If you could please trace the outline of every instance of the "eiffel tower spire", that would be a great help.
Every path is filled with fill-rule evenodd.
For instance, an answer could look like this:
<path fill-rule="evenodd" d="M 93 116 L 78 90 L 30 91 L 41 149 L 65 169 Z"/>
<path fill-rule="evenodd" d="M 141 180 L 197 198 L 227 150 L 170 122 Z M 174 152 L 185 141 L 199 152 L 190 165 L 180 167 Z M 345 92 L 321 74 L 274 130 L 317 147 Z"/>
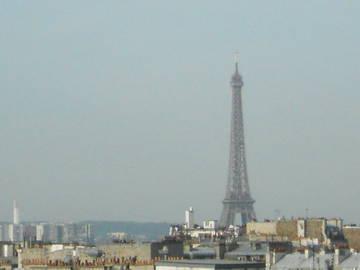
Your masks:
<path fill-rule="evenodd" d="M 248 179 L 245 153 L 244 130 L 243 123 L 241 91 L 243 84 L 242 78 L 238 69 L 238 61 L 236 58 L 235 67 L 235 71 L 231 78 L 232 96 L 231 134 L 229 163 L 228 176 L 225 198 L 223 201 L 223 208 L 220 220 L 220 226 L 227 227 L 235 224 L 235 217 L 237 213 L 241 214 L 242 225 L 244 224 L 256 218 L 256 217 L 253 205 L 255 201 L 251 198 Z"/>

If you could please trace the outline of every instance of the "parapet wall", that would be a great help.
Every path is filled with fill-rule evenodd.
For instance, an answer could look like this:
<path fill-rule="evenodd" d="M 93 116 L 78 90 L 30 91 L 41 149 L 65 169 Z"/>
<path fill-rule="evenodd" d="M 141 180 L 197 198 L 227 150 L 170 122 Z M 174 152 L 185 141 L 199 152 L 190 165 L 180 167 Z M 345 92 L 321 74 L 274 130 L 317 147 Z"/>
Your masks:
<path fill-rule="evenodd" d="M 151 245 L 150 243 L 145 243 L 147 244 L 125 244 L 103 245 L 96 247 L 106 253 L 106 257 L 119 257 L 117 258 L 126 257 L 124 258 L 131 257 L 137 257 L 137 259 L 142 260 L 152 260 Z"/>
<path fill-rule="evenodd" d="M 279 238 L 283 240 L 287 240 L 291 241 L 305 238 L 310 239 L 317 239 L 321 243 L 325 243 L 328 239 L 326 233 L 327 220 L 323 218 L 314 218 L 310 219 L 305 219 L 283 220 L 274 221 L 266 222 L 253 222 L 247 223 L 246 228 L 247 235 L 251 237 L 255 236 L 260 237 L 275 237 Z M 337 221 L 338 220 L 330 220 L 330 223 L 332 226 L 341 224 L 341 220 Z"/>
<path fill-rule="evenodd" d="M 344 237 L 347 239 L 349 247 L 353 249 L 360 250 L 360 227 L 344 227 L 343 230 Z"/>
<path fill-rule="evenodd" d="M 326 221 L 323 219 L 317 219 L 319 220 L 313 219 L 309 219 L 311 220 L 306 220 L 306 231 L 305 236 L 308 238 L 315 238 L 319 239 L 320 242 L 323 242 L 325 237 L 325 231 Z"/>
<path fill-rule="evenodd" d="M 297 238 L 298 237 L 297 226 L 297 220 L 279 220 L 281 221 L 277 221 L 276 232 L 277 235 L 288 239 L 289 240 L 293 240 Z"/>
<path fill-rule="evenodd" d="M 250 222 L 246 224 L 246 231 L 247 235 L 253 235 L 251 234 L 259 235 L 257 234 L 264 235 L 276 235 L 276 227 L 277 223 L 275 222 Z"/>

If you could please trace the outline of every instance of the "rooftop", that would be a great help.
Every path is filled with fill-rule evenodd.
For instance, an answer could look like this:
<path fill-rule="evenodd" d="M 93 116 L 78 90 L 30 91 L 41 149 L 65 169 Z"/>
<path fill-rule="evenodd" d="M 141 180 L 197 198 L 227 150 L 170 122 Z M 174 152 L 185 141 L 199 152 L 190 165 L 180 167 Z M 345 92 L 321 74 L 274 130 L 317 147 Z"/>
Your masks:
<path fill-rule="evenodd" d="M 314 257 L 312 256 L 306 257 L 304 254 L 296 252 L 291 254 L 286 255 L 276 263 L 272 266 L 275 268 L 280 269 L 302 269 L 306 268 L 313 269 L 311 268 L 320 269 L 326 269 L 328 268 L 328 264 L 331 260 L 333 255 L 331 254 L 324 254 L 320 255 L 316 253 Z"/>
<path fill-rule="evenodd" d="M 338 265 L 341 267 L 346 268 L 358 268 L 360 265 L 360 254 L 352 254 Z"/>
<path fill-rule="evenodd" d="M 242 267 L 245 265 L 254 267 L 258 266 L 259 267 L 263 267 L 264 265 L 263 263 L 253 262 L 243 262 L 227 260 L 181 260 L 179 261 L 159 261 L 155 263 L 155 265 L 162 266 L 187 266 L 192 267 L 196 266 L 216 268 L 227 268 Z"/>

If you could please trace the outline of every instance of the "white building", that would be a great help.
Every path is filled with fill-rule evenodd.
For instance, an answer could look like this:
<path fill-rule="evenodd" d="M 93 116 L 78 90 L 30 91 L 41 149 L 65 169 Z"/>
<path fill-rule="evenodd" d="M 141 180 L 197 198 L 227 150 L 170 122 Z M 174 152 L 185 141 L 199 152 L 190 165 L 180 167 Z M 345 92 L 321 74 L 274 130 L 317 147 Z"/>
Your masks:
<path fill-rule="evenodd" d="M 217 228 L 218 222 L 217 220 L 206 220 L 208 221 L 203 221 L 203 228 L 206 229 L 213 229 Z"/>
<path fill-rule="evenodd" d="M 36 227 L 36 241 L 44 241 L 44 224 L 37 224 Z"/>
<path fill-rule="evenodd" d="M 24 231 L 23 225 L 9 224 L 8 227 L 9 240 L 12 242 L 19 242 L 23 241 L 23 237 Z"/>
<path fill-rule="evenodd" d="M 189 207 L 189 209 L 185 211 L 185 228 L 190 229 L 192 229 L 194 225 L 194 212 L 193 207 Z"/>

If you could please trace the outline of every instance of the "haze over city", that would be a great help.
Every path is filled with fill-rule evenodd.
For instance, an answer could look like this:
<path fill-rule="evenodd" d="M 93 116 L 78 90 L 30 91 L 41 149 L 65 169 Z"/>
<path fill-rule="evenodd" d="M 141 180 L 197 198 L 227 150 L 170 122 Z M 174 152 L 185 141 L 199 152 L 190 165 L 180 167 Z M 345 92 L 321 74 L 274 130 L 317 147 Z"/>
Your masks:
<path fill-rule="evenodd" d="M 196 220 L 219 218 L 225 191 L 229 155 L 231 100 L 230 78 L 234 71 L 233 53 L 239 52 L 239 70 L 244 80 L 243 97 L 246 150 L 250 186 L 258 219 L 280 216 L 315 216 L 342 217 L 347 222 L 360 222 L 360 215 L 357 208 L 359 181 L 360 123 L 359 89 L 360 5 L 359 1 L 210 1 L 22 1 L 0 1 L 0 121 L 1 125 L 0 178 L 2 190 L 0 220 L 10 221 L 13 199 L 18 201 L 22 220 L 122 220 L 182 222 L 185 208 L 194 206 Z"/>

